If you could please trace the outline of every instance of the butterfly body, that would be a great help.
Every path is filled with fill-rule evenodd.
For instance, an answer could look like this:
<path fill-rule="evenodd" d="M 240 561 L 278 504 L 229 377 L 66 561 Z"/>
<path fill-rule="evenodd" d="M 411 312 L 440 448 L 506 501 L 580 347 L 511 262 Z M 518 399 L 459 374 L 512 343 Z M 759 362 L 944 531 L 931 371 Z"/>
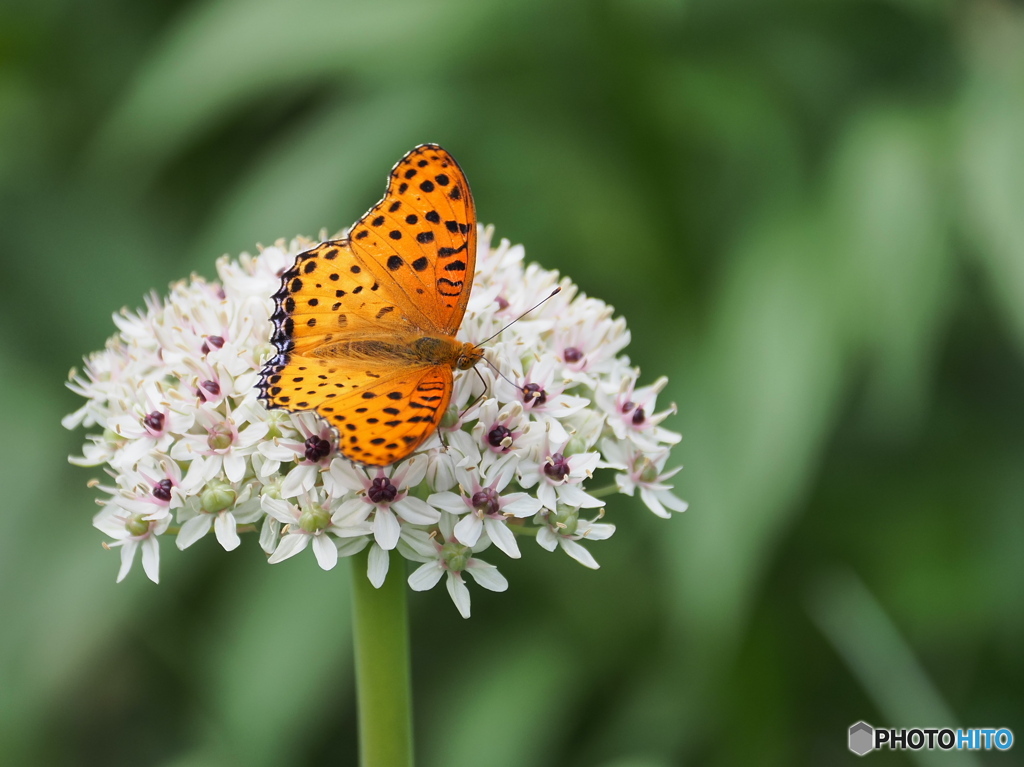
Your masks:
<path fill-rule="evenodd" d="M 425 144 L 411 151 L 392 169 L 386 196 L 354 225 L 346 238 L 328 241 L 298 256 L 294 265 L 284 272 L 275 300 L 273 343 L 278 352 L 264 367 L 258 387 L 267 407 L 293 411 L 314 410 L 339 431 L 338 449 L 349 459 L 371 465 L 388 465 L 408 455 L 434 432 L 451 399 L 454 369 L 469 370 L 484 354 L 480 348 L 456 338 L 471 291 L 476 255 L 476 217 L 468 182 L 451 155 L 436 145 Z"/>
<path fill-rule="evenodd" d="M 446 365 L 453 369 L 470 369 L 482 356 L 482 350 L 472 344 L 461 342 L 451 336 L 411 333 L 403 337 L 395 333 L 375 338 L 365 335 L 359 338 L 326 343 L 312 351 L 312 356 L 329 360 L 356 362 L 360 361 L 404 366 L 415 365 L 435 366 Z"/>

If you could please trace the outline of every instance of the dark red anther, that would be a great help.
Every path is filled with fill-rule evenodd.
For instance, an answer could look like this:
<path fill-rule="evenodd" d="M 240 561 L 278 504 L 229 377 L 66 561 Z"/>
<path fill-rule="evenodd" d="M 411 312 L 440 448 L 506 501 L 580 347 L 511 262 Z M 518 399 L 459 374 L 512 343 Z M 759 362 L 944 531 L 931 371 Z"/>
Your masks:
<path fill-rule="evenodd" d="M 536 406 L 543 406 L 546 402 L 546 392 L 539 384 L 533 383 L 528 383 L 523 388 L 523 397 L 524 403 Z"/>
<path fill-rule="evenodd" d="M 390 481 L 387 477 L 378 477 L 372 480 L 371 485 L 367 492 L 368 496 L 373 503 L 390 503 L 395 499 L 398 493 L 397 489 Z"/>
<path fill-rule="evenodd" d="M 498 310 L 502 311 L 508 308 L 509 302 L 503 297 L 499 295 L 495 300 L 498 306 Z"/>
<path fill-rule="evenodd" d="M 204 389 L 213 396 L 219 396 L 221 392 L 221 387 L 216 381 L 210 380 L 201 382 L 201 388 Z M 204 396 L 200 391 L 199 396 Z"/>
<path fill-rule="evenodd" d="M 642 424 L 645 420 L 645 413 L 643 409 L 638 407 L 633 414 L 632 419 L 632 423 L 638 426 Z"/>
<path fill-rule="evenodd" d="M 584 356 L 582 351 L 575 347 L 567 347 L 563 353 L 563 357 L 566 363 L 571 364 L 578 363 Z"/>
<path fill-rule="evenodd" d="M 155 432 L 161 432 L 163 429 L 165 421 L 165 417 L 163 413 L 157 411 L 153 411 L 144 417 L 143 421 L 145 426 L 149 429 Z"/>
<path fill-rule="evenodd" d="M 311 462 L 317 462 L 328 456 L 331 452 L 331 443 L 315 435 L 308 438 L 304 444 L 304 450 L 305 458 Z"/>
<path fill-rule="evenodd" d="M 621 412 L 624 414 L 629 412 L 636 407 L 636 403 L 630 401 L 626 401 L 621 407 Z"/>
<path fill-rule="evenodd" d="M 152 492 L 153 496 L 162 501 L 167 502 L 171 501 L 173 483 L 168 479 L 163 479 L 157 483 Z"/>
<path fill-rule="evenodd" d="M 493 488 L 483 488 L 472 496 L 471 502 L 474 508 L 486 514 L 497 514 L 500 510 L 499 495 Z"/>
<path fill-rule="evenodd" d="M 568 460 L 560 453 L 554 453 L 544 467 L 544 473 L 549 477 L 558 481 L 564 480 L 570 471 Z"/>
<path fill-rule="evenodd" d="M 488 444 L 495 448 L 501 448 L 508 449 L 503 443 L 506 439 L 511 440 L 512 436 L 511 430 L 504 426 L 500 425 L 495 425 L 489 432 L 487 436 Z"/>
<path fill-rule="evenodd" d="M 211 335 L 206 338 L 206 342 L 212 347 L 216 349 L 222 348 L 225 342 L 223 338 L 215 335 Z"/>

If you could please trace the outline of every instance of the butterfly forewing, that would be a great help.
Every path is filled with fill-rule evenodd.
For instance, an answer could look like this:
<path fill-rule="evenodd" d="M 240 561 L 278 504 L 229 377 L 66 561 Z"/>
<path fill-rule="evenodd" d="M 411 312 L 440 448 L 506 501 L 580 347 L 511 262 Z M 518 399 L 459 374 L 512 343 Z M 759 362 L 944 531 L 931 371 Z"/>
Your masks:
<path fill-rule="evenodd" d="M 454 335 L 461 323 L 472 286 L 476 251 L 476 216 L 472 196 L 464 175 L 452 156 L 436 145 L 427 144 L 410 151 L 391 171 L 386 197 L 355 224 L 349 235 L 354 252 L 379 265 L 382 271 L 390 275 L 411 304 L 431 320 L 435 332 Z"/>
<path fill-rule="evenodd" d="M 315 410 L 339 430 L 339 450 L 352 460 L 373 465 L 388 465 L 408 455 L 432 434 L 451 397 L 459 344 L 453 338 L 463 319 L 475 270 L 476 218 L 468 183 L 452 157 L 438 146 L 427 144 L 410 151 L 392 170 L 385 198 L 356 223 L 345 240 L 328 241 L 298 256 L 294 265 L 284 273 L 275 301 L 273 342 L 278 352 L 264 367 L 258 387 L 268 407 L 294 411 Z M 441 337 L 437 343 L 418 345 L 423 336 Z"/>

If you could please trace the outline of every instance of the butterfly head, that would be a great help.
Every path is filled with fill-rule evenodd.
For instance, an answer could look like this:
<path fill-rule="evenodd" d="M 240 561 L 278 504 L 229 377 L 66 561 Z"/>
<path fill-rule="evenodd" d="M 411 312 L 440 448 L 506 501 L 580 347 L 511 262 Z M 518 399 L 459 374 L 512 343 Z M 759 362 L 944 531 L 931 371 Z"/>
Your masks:
<path fill-rule="evenodd" d="M 456 361 L 456 367 L 461 370 L 468 370 L 474 367 L 480 360 L 483 356 L 484 350 L 479 346 L 469 343 L 464 343 Z"/>

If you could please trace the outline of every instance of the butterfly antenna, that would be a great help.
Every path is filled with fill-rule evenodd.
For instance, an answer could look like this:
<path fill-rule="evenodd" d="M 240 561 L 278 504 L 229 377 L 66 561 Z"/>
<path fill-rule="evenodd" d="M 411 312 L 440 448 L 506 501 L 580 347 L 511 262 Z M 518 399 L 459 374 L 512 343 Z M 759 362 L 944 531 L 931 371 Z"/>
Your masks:
<path fill-rule="evenodd" d="M 518 390 L 523 391 L 523 387 L 520 386 L 506 376 L 489 360 L 485 357 L 480 358 L 499 376 Z M 480 375 L 474 366 L 473 370 L 479 375 Z"/>
<path fill-rule="evenodd" d="M 492 340 L 514 324 L 539 307 L 544 303 L 561 291 L 561 287 L 556 287 L 549 295 L 515 319 L 510 322 L 498 331 L 488 338 L 475 345 L 475 348 L 479 348 L 484 344 Z"/>

